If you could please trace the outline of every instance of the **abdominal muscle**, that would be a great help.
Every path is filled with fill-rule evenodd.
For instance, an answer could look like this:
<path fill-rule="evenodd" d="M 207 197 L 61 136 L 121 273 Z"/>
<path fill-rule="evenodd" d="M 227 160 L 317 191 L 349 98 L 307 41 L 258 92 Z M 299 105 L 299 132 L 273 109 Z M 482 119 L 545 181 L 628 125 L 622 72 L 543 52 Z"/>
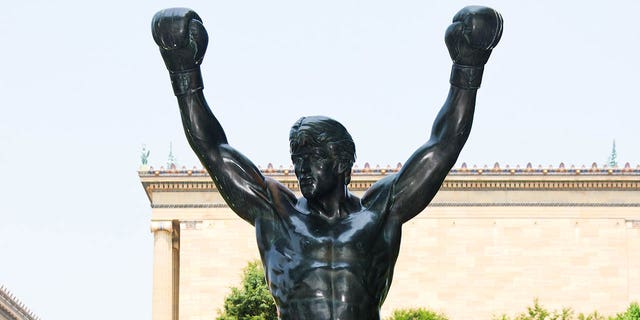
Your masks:
<path fill-rule="evenodd" d="M 335 320 L 340 319 L 344 320 L 351 319 L 379 319 L 379 312 L 378 307 L 363 285 L 362 280 L 358 279 L 349 269 L 332 269 L 323 267 L 307 270 L 305 275 L 295 282 L 288 292 L 279 291 L 284 296 L 275 296 L 277 301 L 281 298 L 286 301 L 278 301 L 280 319 L 330 319 Z"/>

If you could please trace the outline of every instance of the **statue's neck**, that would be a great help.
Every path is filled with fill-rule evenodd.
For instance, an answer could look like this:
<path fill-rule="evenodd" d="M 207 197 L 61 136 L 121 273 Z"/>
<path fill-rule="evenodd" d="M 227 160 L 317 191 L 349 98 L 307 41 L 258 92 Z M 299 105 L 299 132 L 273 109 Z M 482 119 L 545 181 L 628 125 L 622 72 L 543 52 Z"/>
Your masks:
<path fill-rule="evenodd" d="M 335 188 L 333 192 L 327 194 L 321 197 L 307 199 L 307 205 L 310 212 L 316 214 L 321 215 L 327 218 L 331 218 L 344 217 L 357 210 L 357 199 L 349 193 L 346 185 L 343 185 L 339 188 Z"/>

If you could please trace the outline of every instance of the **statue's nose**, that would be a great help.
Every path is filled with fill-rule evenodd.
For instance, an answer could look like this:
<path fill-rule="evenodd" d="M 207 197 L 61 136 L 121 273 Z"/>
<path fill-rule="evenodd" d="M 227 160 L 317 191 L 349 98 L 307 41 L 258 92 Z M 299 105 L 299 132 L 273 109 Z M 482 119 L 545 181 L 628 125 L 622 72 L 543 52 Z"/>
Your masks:
<path fill-rule="evenodd" d="M 299 164 L 299 168 L 300 172 L 305 173 L 310 171 L 311 162 L 309 158 L 308 157 L 304 157 L 300 160 Z"/>

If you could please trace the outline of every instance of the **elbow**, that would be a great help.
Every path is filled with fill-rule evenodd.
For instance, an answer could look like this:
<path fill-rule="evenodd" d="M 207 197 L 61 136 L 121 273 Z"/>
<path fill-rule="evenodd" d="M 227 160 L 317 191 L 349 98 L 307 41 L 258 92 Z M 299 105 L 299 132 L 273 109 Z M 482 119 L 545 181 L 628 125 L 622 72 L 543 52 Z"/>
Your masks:
<path fill-rule="evenodd" d="M 469 130 L 460 130 L 452 134 L 443 134 L 432 137 L 430 144 L 434 145 L 434 147 L 441 150 L 445 153 L 451 152 L 454 150 L 458 150 L 455 152 L 459 153 L 466 142 L 469 135 Z"/>

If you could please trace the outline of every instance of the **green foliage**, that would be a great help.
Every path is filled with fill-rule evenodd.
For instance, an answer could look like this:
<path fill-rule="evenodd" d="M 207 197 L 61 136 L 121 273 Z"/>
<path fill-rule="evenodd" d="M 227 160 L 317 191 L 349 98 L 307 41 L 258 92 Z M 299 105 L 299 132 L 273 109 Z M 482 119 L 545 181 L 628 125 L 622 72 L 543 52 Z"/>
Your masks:
<path fill-rule="evenodd" d="M 564 308 L 560 311 L 556 310 L 551 311 L 544 308 L 535 298 L 533 306 L 527 307 L 527 312 L 521 313 L 512 319 L 506 315 L 494 316 L 491 320 L 640 320 L 640 305 L 637 303 L 632 303 L 625 313 L 621 313 L 614 317 L 607 317 L 595 311 L 586 315 L 581 313 L 576 317 L 574 317 L 574 313 L 572 309 L 568 308 Z"/>
<path fill-rule="evenodd" d="M 552 311 L 548 310 L 541 305 L 537 299 L 535 298 L 533 306 L 528 306 L 527 311 L 516 316 L 513 320 L 573 320 L 573 310 L 569 308 L 564 308 L 560 310 L 556 310 Z M 493 317 L 492 320 L 512 320 L 509 316 L 503 314 L 503 315 Z"/>
<path fill-rule="evenodd" d="M 424 308 L 417 309 L 399 309 L 394 311 L 391 317 L 385 320 L 449 320 L 444 314 L 433 312 L 435 311 L 428 310 Z"/>
<path fill-rule="evenodd" d="M 579 315 L 577 319 L 580 320 L 609 320 L 612 318 L 608 318 L 600 314 L 596 311 L 593 312 L 593 313 L 586 315 L 582 314 L 582 313 Z"/>
<path fill-rule="evenodd" d="M 635 303 L 631 303 L 625 313 L 618 314 L 615 318 L 610 318 L 610 320 L 640 320 L 640 306 L 639 304 L 634 302 Z"/>
<path fill-rule="evenodd" d="M 249 263 L 243 271 L 243 276 L 242 283 L 240 288 L 235 287 L 231 289 L 231 293 L 225 298 L 224 307 L 224 311 L 216 320 L 277 320 L 277 313 L 275 304 L 273 299 L 269 292 L 266 282 L 263 269 L 261 265 L 257 260 Z"/>

